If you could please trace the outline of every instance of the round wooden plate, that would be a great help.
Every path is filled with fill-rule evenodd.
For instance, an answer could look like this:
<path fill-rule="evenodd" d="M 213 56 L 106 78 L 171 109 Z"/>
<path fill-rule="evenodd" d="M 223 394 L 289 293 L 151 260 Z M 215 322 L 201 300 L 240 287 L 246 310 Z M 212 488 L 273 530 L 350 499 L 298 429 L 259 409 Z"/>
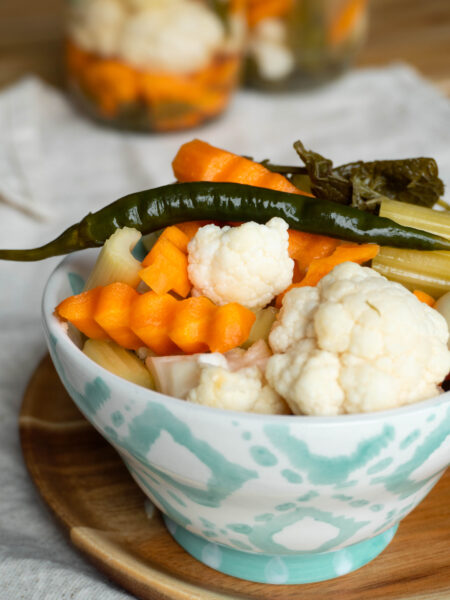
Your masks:
<path fill-rule="evenodd" d="M 64 390 L 48 356 L 42 361 L 31 379 L 23 401 L 20 417 L 20 430 L 23 453 L 30 473 L 44 499 L 69 534 L 71 542 L 79 549 L 103 572 L 138 598 L 145 600 L 222 600 L 234 598 L 253 600 L 321 600 L 328 598 L 351 600 L 405 599 L 430 600 L 448 598 L 450 590 L 450 473 L 446 474 L 421 505 L 402 522 L 393 541 L 381 555 L 360 570 L 334 580 L 298 586 L 282 586 L 252 583 L 221 574 L 198 562 L 185 552 L 166 531 L 159 512 L 151 505 L 129 475 L 117 454 L 83 417 Z"/>

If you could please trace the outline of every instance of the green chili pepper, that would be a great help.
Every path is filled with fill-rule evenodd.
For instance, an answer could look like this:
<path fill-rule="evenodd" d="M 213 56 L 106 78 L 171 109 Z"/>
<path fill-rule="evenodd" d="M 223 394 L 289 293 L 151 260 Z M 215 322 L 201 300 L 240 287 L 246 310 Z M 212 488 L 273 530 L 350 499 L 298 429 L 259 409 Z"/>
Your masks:
<path fill-rule="evenodd" d="M 0 260 L 34 261 L 83 249 L 101 246 L 116 229 L 126 226 L 135 228 L 145 234 L 185 220 L 251 221 L 264 222 L 275 216 L 283 218 L 291 228 L 307 232 L 322 234 L 355 242 L 371 242 L 386 246 L 424 250 L 450 250 L 450 241 L 423 231 L 399 225 L 393 221 L 344 205 L 307 196 L 287 193 L 256 187 L 232 183 L 193 182 L 174 184 L 130 194 L 93 213 L 89 213 L 78 223 L 70 227 L 54 240 L 39 248 L 22 250 L 0 250 Z"/>

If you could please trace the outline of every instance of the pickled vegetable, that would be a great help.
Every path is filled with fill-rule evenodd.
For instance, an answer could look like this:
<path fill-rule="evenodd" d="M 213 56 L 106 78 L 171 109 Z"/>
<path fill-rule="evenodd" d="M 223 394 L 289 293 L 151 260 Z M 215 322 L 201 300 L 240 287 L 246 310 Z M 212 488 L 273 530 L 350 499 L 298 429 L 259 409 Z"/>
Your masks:
<path fill-rule="evenodd" d="M 115 231 L 105 243 L 99 255 L 92 271 L 87 281 L 84 289 L 88 290 L 98 286 L 105 286 L 111 283 L 118 282 L 126 283 L 133 288 L 137 287 L 140 281 L 139 272 L 142 267 L 140 262 L 132 255 L 132 251 L 143 235 L 134 228 L 124 227 Z"/>
<path fill-rule="evenodd" d="M 113 342 L 89 339 L 84 344 L 83 351 L 86 355 L 102 367 L 111 372 L 133 383 L 147 388 L 154 389 L 154 381 L 149 371 L 136 355 L 136 354 L 125 349 Z"/>

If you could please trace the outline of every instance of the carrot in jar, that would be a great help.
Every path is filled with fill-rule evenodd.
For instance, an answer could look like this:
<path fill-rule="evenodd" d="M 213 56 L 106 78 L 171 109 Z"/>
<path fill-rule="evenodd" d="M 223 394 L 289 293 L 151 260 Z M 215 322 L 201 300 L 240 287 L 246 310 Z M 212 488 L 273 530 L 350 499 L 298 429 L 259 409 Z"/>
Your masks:
<path fill-rule="evenodd" d="M 117 60 L 107 59 L 97 59 L 94 62 L 87 64 L 82 77 L 82 82 L 87 91 L 90 92 L 97 102 L 101 110 L 106 116 L 111 117 L 116 115 L 120 109 L 121 105 L 134 102 L 138 96 L 137 72 L 132 68 Z"/>

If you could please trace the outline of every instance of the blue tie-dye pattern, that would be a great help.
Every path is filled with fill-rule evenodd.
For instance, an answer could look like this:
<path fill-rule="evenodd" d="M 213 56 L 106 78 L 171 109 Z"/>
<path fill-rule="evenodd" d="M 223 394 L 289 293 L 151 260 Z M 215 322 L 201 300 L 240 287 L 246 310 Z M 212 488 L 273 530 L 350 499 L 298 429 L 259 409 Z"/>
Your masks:
<path fill-rule="evenodd" d="M 129 425 L 129 431 L 127 436 L 121 439 L 121 444 L 128 452 L 139 460 L 148 468 L 169 484 L 181 491 L 191 500 L 201 505 L 212 507 L 219 507 L 224 499 L 237 490 L 250 479 L 259 478 L 258 471 L 250 470 L 229 461 L 219 452 L 206 442 L 195 437 L 189 428 L 184 422 L 177 418 L 162 404 L 153 403 L 148 405 L 142 414 L 134 418 Z M 145 457 L 162 431 L 167 431 L 175 441 L 185 447 L 210 469 L 211 475 L 206 485 L 206 489 L 202 489 L 180 482 L 167 473 L 154 467 L 149 467 Z"/>
<path fill-rule="evenodd" d="M 371 484 L 384 484 L 387 490 L 396 495 L 402 500 L 414 494 L 439 474 L 442 470 L 433 473 L 428 477 L 419 481 L 412 479 L 411 475 L 415 469 L 419 467 L 433 452 L 437 450 L 450 434 L 450 407 L 440 424 L 426 436 L 422 443 L 417 446 L 412 457 L 405 462 L 399 465 L 391 474 L 377 477 L 371 480 Z"/>
<path fill-rule="evenodd" d="M 130 422 L 127 436 L 122 437 L 110 426 L 103 430 L 115 444 L 128 452 L 142 465 L 142 469 L 125 459 L 134 477 L 168 515 L 182 527 L 191 527 L 192 521 L 169 501 L 168 497 L 182 507 L 187 506 L 182 497 L 177 496 L 174 489 L 196 504 L 218 509 L 224 500 L 249 480 L 259 478 L 258 472 L 229 461 L 208 443 L 194 436 L 188 426 L 176 417 L 162 404 L 153 403 Z M 437 427 L 427 435 L 412 456 L 388 475 L 381 474 L 392 462 L 392 458 L 374 460 L 395 439 L 395 428 L 386 424 L 380 433 L 360 442 L 351 454 L 331 457 L 311 452 L 307 444 L 292 435 L 287 425 L 265 426 L 264 431 L 274 447 L 253 446 L 249 451 L 254 461 L 262 467 L 274 467 L 284 453 L 293 469 L 283 469 L 282 476 L 294 484 L 306 478 L 313 484 L 332 485 L 336 488 L 354 485 L 358 481 L 349 479 L 353 471 L 368 465 L 366 473 L 370 475 L 381 473 L 370 481 L 372 485 L 382 484 L 400 499 L 406 498 L 427 487 L 439 473 L 434 473 L 421 481 L 413 481 L 412 474 L 445 440 L 449 434 L 450 409 Z M 267 554 L 286 554 L 309 555 L 330 552 L 338 545 L 343 544 L 370 522 L 342 516 L 304 504 L 284 503 L 272 508 L 279 512 L 256 515 L 251 526 L 245 523 L 229 523 L 229 530 L 246 537 L 250 545 L 241 540 L 232 539 L 222 530 L 222 535 L 226 535 L 230 544 L 245 549 L 258 549 Z M 149 465 L 146 456 L 162 431 L 167 431 L 176 442 L 184 446 L 212 471 L 205 490 L 190 486 L 165 471 Z M 338 533 L 311 552 L 291 551 L 280 543 L 274 541 L 274 536 L 287 527 L 295 525 L 301 530 L 301 522 L 305 517 L 334 526 Z M 99 409 L 105 405 L 111 395 L 109 388 L 100 377 L 85 385 L 83 394 L 77 391 L 65 375 L 63 364 L 59 359 L 54 336 L 50 336 L 50 350 L 57 370 L 69 393 L 88 416 L 94 417 Z M 412 509 L 414 502 L 396 513 L 391 510 L 376 531 L 380 531 L 392 525 Z M 420 430 L 415 430 L 400 441 L 400 450 L 407 448 L 420 437 Z M 334 498 L 348 502 L 356 508 L 369 504 L 369 501 L 338 494 Z M 296 501 L 306 503 L 320 494 L 313 490 L 300 497 Z M 112 413 L 111 420 L 114 426 L 124 425 L 118 413 Z M 218 536 L 213 527 L 203 531 L 205 536 Z M 161 482 L 167 483 L 171 489 L 162 493 L 159 489 Z M 375 504 L 369 507 L 372 512 L 382 510 L 384 506 Z M 239 421 L 233 421 L 233 425 L 239 425 Z M 272 450 L 278 450 L 278 457 Z M 246 434 L 243 439 L 251 439 Z"/>
<path fill-rule="evenodd" d="M 330 457 L 312 453 L 305 442 L 291 435 L 288 426 L 280 425 L 268 425 L 263 429 L 275 448 L 287 456 L 292 466 L 303 472 L 306 472 L 310 481 L 316 484 L 344 484 L 351 473 L 355 470 L 364 466 L 375 457 L 392 442 L 395 436 L 395 429 L 391 426 L 385 425 L 381 433 L 359 443 L 354 452 L 348 456 L 336 456 Z"/>
<path fill-rule="evenodd" d="M 68 275 L 69 282 L 73 294 L 76 295 L 82 292 L 84 288 L 85 284 L 85 280 L 78 274 L 73 272 L 69 272 Z"/>

